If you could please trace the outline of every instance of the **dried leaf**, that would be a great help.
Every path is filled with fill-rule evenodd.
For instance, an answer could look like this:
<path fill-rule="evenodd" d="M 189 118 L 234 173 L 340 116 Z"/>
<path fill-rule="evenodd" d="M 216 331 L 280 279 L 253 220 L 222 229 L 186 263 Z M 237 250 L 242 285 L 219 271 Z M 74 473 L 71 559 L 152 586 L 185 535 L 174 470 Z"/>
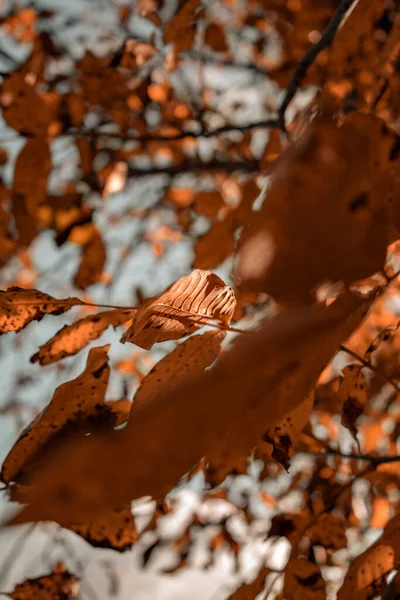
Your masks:
<path fill-rule="evenodd" d="M 29 214 L 35 215 L 36 210 L 45 200 L 47 196 L 47 184 L 52 166 L 49 144 L 46 138 L 42 137 L 29 138 L 16 159 L 13 189 L 14 193 L 25 198 L 26 208 Z"/>
<path fill-rule="evenodd" d="M 179 345 L 169 354 L 159 361 L 142 381 L 134 397 L 134 403 L 132 409 L 133 414 L 137 405 L 147 401 L 156 396 L 162 390 L 163 394 L 170 390 L 178 384 L 188 378 L 197 376 L 203 372 L 205 368 L 211 365 L 217 358 L 220 352 L 221 344 L 225 338 L 225 332 L 217 332 L 213 331 L 200 335 L 195 335 Z"/>
<path fill-rule="evenodd" d="M 196 32 L 196 22 L 198 18 L 204 14 L 204 8 L 202 5 L 201 0 L 189 0 L 184 2 L 176 15 L 170 20 L 165 28 L 163 39 L 166 45 L 167 44 L 173 43 L 175 53 L 179 54 L 188 50 L 192 47 Z"/>
<path fill-rule="evenodd" d="M 222 27 L 216 23 L 211 23 L 206 27 L 204 37 L 204 42 L 208 45 L 214 50 L 218 52 L 228 52 L 229 48 L 226 40 L 224 31 Z"/>
<path fill-rule="evenodd" d="M 321 572 L 319 567 L 303 558 L 301 558 L 289 562 L 285 570 L 285 578 L 283 592 L 285 600 L 297 600 L 300 598 L 306 600 L 326 600 L 326 594 L 325 590 L 326 584 L 322 577 Z"/>
<path fill-rule="evenodd" d="M 145 349 L 150 349 L 155 343 L 167 340 L 173 340 L 181 338 L 208 324 L 211 320 L 215 320 L 224 326 L 228 326 L 230 322 L 235 308 L 236 302 L 233 290 L 214 274 L 203 270 L 197 269 L 190 274 L 179 279 L 158 297 L 152 298 L 142 303 L 139 307 L 132 325 L 120 340 L 124 343 L 128 342 L 133 343 Z"/>
<path fill-rule="evenodd" d="M 88 522 L 68 524 L 64 523 L 63 526 L 70 529 L 83 538 L 90 544 L 95 547 L 110 548 L 122 552 L 130 549 L 137 540 L 138 536 L 135 523 L 129 503 L 129 505 L 119 508 L 108 509 Z"/>
<path fill-rule="evenodd" d="M 109 346 L 90 349 L 85 369 L 77 378 L 61 385 L 55 390 L 53 397 L 49 404 L 39 415 L 23 432 L 4 460 L 0 477 L 3 482 L 7 483 L 17 480 L 24 469 L 56 434 L 73 423 L 95 417 L 105 409 L 104 399 L 110 372 L 107 353 Z"/>
<path fill-rule="evenodd" d="M 400 564 L 400 515 L 396 515 L 387 524 L 382 534 L 375 543 L 353 561 L 346 576 L 343 584 L 338 593 L 338 600 L 345 600 L 352 598 L 359 600 L 368 600 L 379 595 L 385 584 L 387 575 L 393 570 L 399 568 Z"/>
<path fill-rule="evenodd" d="M 96 230 L 88 243 L 84 245 L 83 252 L 78 270 L 73 281 L 77 287 L 84 290 L 93 284 L 98 282 L 103 272 L 104 265 L 106 260 L 106 252 L 100 233 Z"/>
<path fill-rule="evenodd" d="M 92 341 L 100 337 L 105 330 L 111 325 L 115 328 L 120 325 L 133 318 L 136 309 L 115 309 L 91 315 L 77 321 L 71 325 L 66 325 L 44 344 L 38 349 L 40 350 L 31 357 L 31 363 L 39 362 L 42 366 L 56 362 L 65 357 L 73 355 L 77 353 Z"/>
<path fill-rule="evenodd" d="M 264 591 L 265 585 L 265 580 L 271 570 L 267 567 L 261 569 L 261 570 L 254 581 L 249 584 L 244 584 L 239 587 L 231 596 L 229 596 L 228 600 L 254 600 L 260 592 Z"/>
<path fill-rule="evenodd" d="M 79 588 L 79 582 L 77 577 L 68 572 L 62 564 L 58 564 L 50 575 L 44 576 L 34 579 L 29 579 L 20 584 L 16 585 L 13 591 L 7 594 L 14 600 L 78 600 Z"/>
<path fill-rule="evenodd" d="M 281 422 L 274 428 L 267 431 L 263 437 L 265 441 L 273 445 L 272 457 L 280 463 L 287 471 L 290 465 L 289 460 L 294 453 L 295 449 L 295 445 L 310 417 L 314 402 L 314 392 L 312 392 Z"/>
<path fill-rule="evenodd" d="M 286 148 L 281 155 L 261 210 L 254 213 L 242 236 L 236 273 L 243 288 L 268 293 L 282 303 L 302 303 L 314 301 L 319 286 L 326 282 L 340 282 L 349 283 L 367 277 L 383 269 L 386 253 L 386 197 L 382 186 L 379 165 L 387 159 L 386 135 L 380 121 L 371 115 L 362 115 L 362 124 L 358 122 L 360 115 L 353 115 L 339 127 L 327 117 L 315 118 L 301 138 Z"/>
<path fill-rule="evenodd" d="M 320 305 L 287 310 L 267 320 L 259 332 L 243 336 L 231 351 L 226 352 L 212 369 L 205 374 L 137 406 L 136 415 L 125 428 L 106 436 L 90 436 L 80 443 L 69 444 L 53 457 L 53 463 L 38 474 L 29 499 L 30 505 L 14 518 L 13 523 L 36 520 L 79 519 L 109 506 L 114 506 L 145 495 L 160 498 L 205 456 L 213 462 L 231 469 L 251 451 L 266 429 L 275 425 L 299 404 L 315 385 L 319 375 L 338 347 L 360 323 L 367 313 L 372 301 L 345 294 L 328 306 Z M 60 494 L 60 488 L 68 492 Z"/>
<path fill-rule="evenodd" d="M 71 298 L 59 300 L 39 291 L 32 289 L 24 289 L 16 286 L 12 286 L 5 291 L 0 291 L 0 334 L 6 333 L 12 331 L 18 332 L 33 320 L 41 320 L 45 314 L 59 315 L 69 310 L 74 306 L 82 304 L 81 300 L 77 298 Z"/>
<path fill-rule="evenodd" d="M 358 429 L 356 423 L 357 419 L 363 412 L 368 398 L 367 385 L 362 365 L 353 364 L 346 366 L 343 370 L 343 377 L 340 383 L 338 393 L 339 398 L 342 404 L 342 417 L 341 422 L 352 434 L 356 441 Z"/>
<path fill-rule="evenodd" d="M 307 533 L 310 539 L 310 543 L 314 545 L 320 545 L 328 549 L 331 549 L 335 551 L 347 547 L 346 528 L 346 521 L 332 514 L 324 514 L 318 521 Z"/>

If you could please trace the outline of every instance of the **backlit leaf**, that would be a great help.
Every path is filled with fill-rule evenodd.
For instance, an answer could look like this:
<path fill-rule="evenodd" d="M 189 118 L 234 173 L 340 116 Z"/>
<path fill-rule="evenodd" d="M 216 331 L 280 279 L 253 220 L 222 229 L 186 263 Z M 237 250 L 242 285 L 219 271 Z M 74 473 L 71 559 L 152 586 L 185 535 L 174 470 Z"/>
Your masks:
<path fill-rule="evenodd" d="M 232 318 L 236 303 L 233 290 L 214 274 L 203 270 L 197 269 L 187 276 L 182 277 L 159 296 L 143 302 L 139 307 L 132 325 L 120 340 L 124 343 L 128 342 L 133 343 L 145 349 L 150 349 L 155 343 L 167 340 L 175 340 L 190 334 L 213 320 L 217 321 L 223 326 L 228 326 Z"/>
<path fill-rule="evenodd" d="M 59 315 L 75 306 L 83 303 L 77 298 L 71 298 L 59 300 L 39 291 L 31 289 L 25 289 L 14 286 L 5 291 L 0 291 L 0 334 L 6 333 L 12 331 L 18 332 L 31 322 L 41 320 L 45 314 Z"/>

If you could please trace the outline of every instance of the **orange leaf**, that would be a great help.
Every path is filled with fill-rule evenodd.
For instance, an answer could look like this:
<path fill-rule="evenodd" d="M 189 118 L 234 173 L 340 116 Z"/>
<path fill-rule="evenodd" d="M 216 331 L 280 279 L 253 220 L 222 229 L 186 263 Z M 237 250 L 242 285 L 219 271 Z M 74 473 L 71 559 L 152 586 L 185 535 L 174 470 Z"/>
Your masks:
<path fill-rule="evenodd" d="M 8 594 L 13 600 L 30 600 L 34 599 L 47 600 L 59 600 L 62 598 L 68 598 L 68 600 L 78 600 L 79 588 L 79 583 L 77 577 L 68 572 L 62 564 L 58 564 L 50 575 L 44 576 L 34 579 L 29 579 L 20 584 L 16 585 L 13 591 Z"/>
<path fill-rule="evenodd" d="M 18 332 L 33 320 L 41 320 L 45 314 L 59 315 L 69 310 L 74 306 L 83 304 L 81 300 L 75 297 L 66 299 L 59 300 L 39 291 L 32 289 L 24 289 L 16 286 L 12 286 L 5 291 L 0 291 L 0 334 L 6 333 L 12 331 Z"/>
<path fill-rule="evenodd" d="M 132 413 L 137 405 L 150 400 L 158 395 L 161 388 L 164 393 L 170 390 L 179 383 L 188 378 L 197 376 L 203 372 L 205 368 L 211 365 L 219 355 L 221 345 L 226 335 L 224 331 L 217 332 L 213 331 L 200 335 L 195 335 L 179 345 L 169 354 L 159 361 L 142 381 L 134 397 L 134 403 L 132 407 Z"/>
<path fill-rule="evenodd" d="M 236 302 L 233 290 L 214 274 L 207 271 L 197 269 L 190 274 L 179 279 L 159 296 L 143 302 L 139 307 L 132 325 L 120 340 L 124 343 L 128 342 L 133 343 L 145 349 L 151 349 L 154 343 L 182 338 L 207 324 L 212 320 L 217 320 L 222 326 L 228 326 L 231 320 L 235 308 Z"/>
<path fill-rule="evenodd" d="M 90 349 L 85 369 L 77 378 L 61 385 L 55 390 L 53 397 L 48 406 L 42 412 L 23 432 L 7 456 L 2 466 L 1 480 L 8 483 L 17 479 L 24 468 L 49 441 L 53 437 L 64 428 L 77 421 L 98 415 L 104 408 L 104 399 L 110 372 L 107 353 L 109 346 Z"/>
<path fill-rule="evenodd" d="M 67 356 L 73 355 L 77 353 L 93 340 L 101 336 L 104 331 L 111 325 L 115 328 L 120 325 L 131 319 L 135 313 L 135 309 L 116 309 L 97 314 L 91 315 L 77 321 L 71 325 L 66 325 L 44 344 L 39 349 L 31 358 L 32 363 L 38 362 L 42 365 L 47 365 L 57 361 Z"/>
<path fill-rule="evenodd" d="M 74 278 L 74 282 L 77 287 L 84 290 L 91 285 L 99 281 L 101 277 L 106 259 L 106 251 L 100 233 L 96 230 L 88 243 L 84 245 L 80 264 L 77 272 Z"/>

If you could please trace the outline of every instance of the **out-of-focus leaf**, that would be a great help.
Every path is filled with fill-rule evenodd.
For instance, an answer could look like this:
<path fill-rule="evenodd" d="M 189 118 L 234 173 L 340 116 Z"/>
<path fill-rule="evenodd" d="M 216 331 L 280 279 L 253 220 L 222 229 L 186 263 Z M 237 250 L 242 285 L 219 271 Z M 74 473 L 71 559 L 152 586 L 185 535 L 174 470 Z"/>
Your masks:
<path fill-rule="evenodd" d="M 17 585 L 12 592 L 7 594 L 14 600 L 78 600 L 79 590 L 79 581 L 77 577 L 68 572 L 62 564 L 58 564 L 50 575 L 44 576 L 34 579 L 29 579 Z"/>
<path fill-rule="evenodd" d="M 54 457 L 52 463 L 38 474 L 25 502 L 31 504 L 13 519 L 13 523 L 37 520 L 67 520 L 87 518 L 91 513 L 147 495 L 160 498 L 205 456 L 215 464 L 231 469 L 250 453 L 266 429 L 274 426 L 299 404 L 313 388 L 321 372 L 335 353 L 338 347 L 362 321 L 373 302 L 345 293 L 328 306 L 318 305 L 286 310 L 267 320 L 259 332 L 243 335 L 232 350 L 225 353 L 210 371 L 148 401 L 138 405 L 134 419 L 130 419 L 126 427 L 107 435 L 90 436 L 77 443 L 65 445 Z"/>
<path fill-rule="evenodd" d="M 233 594 L 229 596 L 228 600 L 254 600 L 260 592 L 264 591 L 265 585 L 265 580 L 269 573 L 270 573 L 270 569 L 267 567 L 263 567 L 253 582 L 246 584 L 241 585 Z"/>
<path fill-rule="evenodd" d="M 385 585 L 387 575 L 392 571 L 399 568 L 400 564 L 400 515 L 396 515 L 387 524 L 382 534 L 375 543 L 353 561 L 346 576 L 343 584 L 338 593 L 338 600 L 346 600 L 349 598 L 356 600 L 368 600 L 379 595 Z"/>
<path fill-rule="evenodd" d="M 147 401 L 159 394 L 161 389 L 163 394 L 170 390 L 179 383 L 188 378 L 197 376 L 203 372 L 205 368 L 211 365 L 219 355 L 221 344 L 226 335 L 224 331 L 217 332 L 213 331 L 200 335 L 195 335 L 179 345 L 169 354 L 159 361 L 142 381 L 140 386 L 135 395 L 132 410 L 133 415 L 137 405 Z"/>
<path fill-rule="evenodd" d="M 104 399 L 110 372 L 107 353 L 109 346 L 90 349 L 85 370 L 75 379 L 59 386 L 55 391 L 52 399 L 49 404 L 40 414 L 23 432 L 3 462 L 1 474 L 1 480 L 7 483 L 16 480 L 24 469 L 56 434 L 74 423 L 96 417 L 105 410 Z"/>
<path fill-rule="evenodd" d="M 46 138 L 42 137 L 35 137 L 27 140 L 16 160 L 13 189 L 14 193 L 25 198 L 26 208 L 29 214 L 34 215 L 37 208 L 45 201 L 47 194 L 47 184 L 52 166 L 49 144 Z"/>
<path fill-rule="evenodd" d="M 98 282 L 103 272 L 104 265 L 106 260 L 106 250 L 100 234 L 101 233 L 96 230 L 88 243 L 84 245 L 80 264 L 77 272 L 74 278 L 74 282 L 77 287 L 84 290 L 91 285 Z"/>

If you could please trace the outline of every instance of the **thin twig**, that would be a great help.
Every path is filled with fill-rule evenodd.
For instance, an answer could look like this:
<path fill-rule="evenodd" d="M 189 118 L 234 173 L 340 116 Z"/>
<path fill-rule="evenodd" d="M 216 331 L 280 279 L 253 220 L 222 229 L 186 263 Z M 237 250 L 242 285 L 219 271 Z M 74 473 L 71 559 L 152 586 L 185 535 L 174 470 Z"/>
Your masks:
<path fill-rule="evenodd" d="M 281 130 L 286 131 L 285 122 L 285 113 L 290 103 L 296 94 L 307 73 L 308 69 L 312 65 L 319 54 L 330 46 L 345 15 L 355 0 L 341 0 L 339 5 L 318 42 L 313 45 L 303 57 L 300 61 L 287 87 L 285 96 L 278 110 L 278 118 Z"/>
<path fill-rule="evenodd" d="M 400 456 L 375 456 L 362 454 L 350 453 L 345 453 L 338 450 L 332 449 L 326 449 L 325 451 L 317 452 L 299 450 L 298 453 L 317 457 L 332 456 L 337 456 L 348 459 L 355 459 L 369 462 L 375 465 L 393 463 L 400 461 Z"/>
<path fill-rule="evenodd" d="M 170 142 L 189 138 L 193 139 L 217 137 L 226 133 L 237 132 L 242 133 L 260 128 L 269 129 L 279 128 L 280 124 L 278 118 L 272 118 L 242 125 L 236 125 L 232 124 L 226 125 L 210 130 L 204 130 L 202 129 L 198 132 L 181 131 L 170 135 L 150 134 L 139 136 L 130 135 L 126 133 L 115 133 L 101 132 L 90 130 L 83 131 L 83 135 L 91 136 L 122 139 L 127 141 L 144 142 L 154 141 L 170 143 Z"/>
<path fill-rule="evenodd" d="M 200 171 L 216 172 L 220 171 L 225 172 L 230 172 L 240 171 L 252 173 L 260 171 L 260 165 L 259 161 L 222 161 L 214 160 L 209 162 L 193 161 L 182 162 L 176 165 L 164 166 L 154 166 L 147 169 L 143 169 L 131 166 L 128 169 L 129 176 L 140 177 L 156 175 L 161 175 L 176 176 L 184 173 Z"/>
<path fill-rule="evenodd" d="M 346 352 L 358 361 L 364 366 L 368 368 L 373 371 L 376 375 L 388 384 L 393 387 L 397 394 L 400 390 L 400 389 L 392 379 L 388 377 L 378 369 L 371 363 L 358 355 L 358 354 L 341 343 L 339 346 L 340 351 Z"/>

